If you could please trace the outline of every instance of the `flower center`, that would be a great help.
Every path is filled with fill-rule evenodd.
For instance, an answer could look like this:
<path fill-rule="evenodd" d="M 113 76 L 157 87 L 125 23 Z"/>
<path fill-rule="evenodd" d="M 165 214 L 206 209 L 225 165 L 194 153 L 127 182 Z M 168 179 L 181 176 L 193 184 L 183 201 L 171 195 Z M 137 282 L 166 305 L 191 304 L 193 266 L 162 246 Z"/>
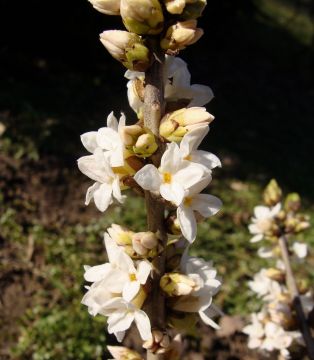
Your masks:
<path fill-rule="evenodd" d="M 172 177 L 171 173 L 166 172 L 166 173 L 163 174 L 163 178 L 164 182 L 169 184 L 170 182 L 171 184 Z"/>
<path fill-rule="evenodd" d="M 137 274 L 132 273 L 130 275 L 129 273 L 129 278 L 131 282 L 136 281 L 137 280 L 136 275 Z"/>
<path fill-rule="evenodd" d="M 185 160 L 191 161 L 192 160 L 192 156 L 190 155 L 186 155 L 188 156 L 184 157 L 184 161 Z"/>
<path fill-rule="evenodd" d="M 192 203 L 192 198 L 190 197 L 185 197 L 184 202 L 184 204 L 186 207 L 190 207 Z"/>

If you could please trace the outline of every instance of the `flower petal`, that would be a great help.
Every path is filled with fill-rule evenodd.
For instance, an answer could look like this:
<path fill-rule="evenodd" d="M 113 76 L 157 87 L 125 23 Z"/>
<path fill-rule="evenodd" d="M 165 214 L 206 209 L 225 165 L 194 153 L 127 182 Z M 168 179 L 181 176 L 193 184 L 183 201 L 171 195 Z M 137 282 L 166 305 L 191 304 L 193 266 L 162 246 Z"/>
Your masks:
<path fill-rule="evenodd" d="M 191 243 L 195 240 L 197 232 L 197 225 L 193 210 L 189 207 L 183 205 L 178 207 L 177 212 L 177 217 L 179 221 L 181 231 L 183 236 Z"/>
<path fill-rule="evenodd" d="M 118 130 L 118 121 L 116 117 L 115 118 L 114 113 L 113 111 L 108 115 L 107 120 L 107 127 L 115 131 L 116 133 Z"/>
<path fill-rule="evenodd" d="M 97 132 L 95 131 L 90 131 L 92 132 L 88 132 L 81 135 L 81 140 L 84 147 L 92 154 L 98 145 L 97 144 L 96 138 Z"/>
<path fill-rule="evenodd" d="M 89 282 L 96 282 L 102 280 L 107 275 L 110 270 L 111 272 L 111 267 L 109 263 L 107 263 L 105 264 L 99 265 L 91 267 L 89 267 L 86 271 L 84 275 L 84 279 Z"/>
<path fill-rule="evenodd" d="M 139 281 L 128 281 L 128 282 L 124 284 L 122 295 L 123 299 L 129 302 L 137 295 L 140 289 L 140 285 Z"/>
<path fill-rule="evenodd" d="M 199 194 L 194 196 L 192 202 L 192 206 L 193 210 L 197 211 L 205 218 L 216 214 L 221 208 L 222 206 L 222 201 L 218 198 L 212 195 L 206 194 Z"/>
<path fill-rule="evenodd" d="M 151 330 L 151 326 L 149 318 L 145 312 L 141 310 L 136 310 L 134 315 L 135 317 L 135 322 L 139 331 L 141 337 L 143 341 L 146 341 L 152 338 Z"/>
<path fill-rule="evenodd" d="M 97 182 L 95 183 L 87 189 L 87 191 L 85 201 L 85 205 L 89 205 L 90 202 L 94 195 L 94 192 L 100 187 L 100 183 Z"/>
<path fill-rule="evenodd" d="M 203 85 L 195 84 L 191 86 L 192 98 L 193 96 L 193 98 L 189 105 L 189 107 L 199 106 L 203 106 L 208 103 L 212 100 L 214 96 L 213 92 L 210 87 Z"/>
<path fill-rule="evenodd" d="M 181 204 L 184 197 L 185 193 L 184 189 L 181 184 L 176 183 L 166 184 L 168 183 L 164 184 L 161 184 L 160 189 L 160 193 L 163 198 L 169 201 L 174 203 L 177 207 Z"/>
<path fill-rule="evenodd" d="M 102 212 L 106 211 L 109 206 L 112 202 L 112 189 L 111 185 L 107 184 L 101 184 L 101 185 L 94 193 L 94 201 L 97 208 Z"/>
<path fill-rule="evenodd" d="M 120 332 L 125 331 L 130 328 L 131 325 L 134 319 L 134 312 L 130 312 L 126 311 L 124 312 L 115 312 L 111 314 L 108 318 L 108 331 L 111 335 L 111 333 L 116 333 Z"/>
<path fill-rule="evenodd" d="M 140 261 L 140 262 L 137 269 L 137 275 L 136 275 L 138 280 L 142 285 L 146 284 L 148 278 L 152 269 L 152 265 L 147 261 Z"/>
<path fill-rule="evenodd" d="M 208 169 L 211 170 L 217 167 L 222 167 L 221 162 L 219 158 L 215 155 L 209 152 L 204 151 L 200 150 L 196 150 L 198 151 L 193 151 L 191 154 L 191 161 L 198 163 L 204 166 Z"/>
<path fill-rule="evenodd" d="M 201 126 L 196 128 L 191 131 L 188 132 L 183 138 L 180 144 L 180 151 L 183 158 L 188 156 L 192 151 L 196 150 L 205 137 L 209 131 L 209 128 L 206 124 L 205 126 Z"/>
<path fill-rule="evenodd" d="M 135 181 L 145 190 L 154 191 L 158 191 L 161 183 L 161 178 L 160 174 L 157 169 L 154 165 L 148 164 L 138 171 L 134 176 Z"/>

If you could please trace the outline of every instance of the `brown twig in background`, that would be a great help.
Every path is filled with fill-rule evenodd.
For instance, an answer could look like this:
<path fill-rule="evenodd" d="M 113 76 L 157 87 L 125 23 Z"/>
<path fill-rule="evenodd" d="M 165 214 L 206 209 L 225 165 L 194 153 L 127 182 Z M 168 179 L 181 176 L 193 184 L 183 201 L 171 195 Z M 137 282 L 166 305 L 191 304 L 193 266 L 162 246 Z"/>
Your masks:
<path fill-rule="evenodd" d="M 296 282 L 291 266 L 287 240 L 286 236 L 282 235 L 279 239 L 279 244 L 281 251 L 282 257 L 284 262 L 286 274 L 286 280 L 287 286 L 291 296 L 293 305 L 295 309 L 300 329 L 302 333 L 304 339 L 308 354 L 310 360 L 314 360 L 314 341 L 309 328 L 303 309 L 298 288 Z"/>

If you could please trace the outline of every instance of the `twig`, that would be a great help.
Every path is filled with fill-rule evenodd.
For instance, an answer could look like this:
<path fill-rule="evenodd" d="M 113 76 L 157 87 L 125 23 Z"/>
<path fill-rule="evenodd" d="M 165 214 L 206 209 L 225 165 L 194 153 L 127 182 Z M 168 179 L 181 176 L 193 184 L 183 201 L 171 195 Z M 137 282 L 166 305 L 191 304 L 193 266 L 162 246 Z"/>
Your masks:
<path fill-rule="evenodd" d="M 159 128 L 160 120 L 164 110 L 163 91 L 163 78 L 162 73 L 163 69 L 164 57 L 162 53 L 145 74 L 144 116 L 144 125 L 151 130 L 158 140 L 159 134 Z M 146 310 L 151 321 L 152 329 L 157 329 L 163 331 L 165 328 L 165 299 L 159 287 L 159 282 L 161 277 L 165 271 L 165 255 L 164 251 L 153 260 L 152 285 L 152 289 L 146 303 Z M 148 230 L 155 232 L 158 231 L 164 246 L 166 245 L 167 237 L 164 225 L 164 205 L 151 195 L 149 191 L 145 191 L 145 195 L 147 215 Z M 163 144 L 159 142 L 159 148 L 157 153 L 153 160 L 154 164 L 158 167 L 163 151 Z M 148 350 L 147 353 L 147 360 L 163 360 L 166 356 L 159 354 L 154 354 Z"/>
<path fill-rule="evenodd" d="M 314 341 L 311 334 L 303 309 L 298 288 L 296 282 L 291 266 L 288 248 L 287 240 L 286 236 L 281 236 L 279 239 L 279 243 L 283 260 L 284 262 L 286 273 L 286 282 L 289 290 L 299 323 L 300 329 L 304 339 L 308 354 L 310 360 L 314 360 Z"/>

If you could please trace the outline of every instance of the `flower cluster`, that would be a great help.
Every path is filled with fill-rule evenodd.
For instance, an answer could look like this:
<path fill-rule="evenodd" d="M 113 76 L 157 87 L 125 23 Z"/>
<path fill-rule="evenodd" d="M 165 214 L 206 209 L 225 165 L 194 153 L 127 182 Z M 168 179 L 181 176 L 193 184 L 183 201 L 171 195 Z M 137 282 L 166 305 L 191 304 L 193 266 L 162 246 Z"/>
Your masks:
<path fill-rule="evenodd" d="M 218 212 L 223 204 L 218 198 L 205 192 L 211 181 L 213 169 L 222 165 L 214 154 L 198 149 L 209 130 L 209 125 L 215 118 L 203 107 L 214 97 L 210 87 L 191 83 L 191 77 L 187 65 L 182 59 L 174 57 L 187 46 L 196 42 L 203 34 L 203 30 L 197 27 L 197 20 L 207 3 L 203 0 L 164 0 L 162 4 L 157 0 L 89 0 L 95 9 L 107 15 L 120 15 L 127 31 L 109 30 L 100 34 L 100 40 L 112 56 L 126 67 L 127 89 L 129 104 L 136 114 L 137 120 L 131 125 L 127 125 L 126 116 L 122 113 L 119 120 L 111 113 L 107 118 L 107 126 L 81 135 L 82 143 L 90 155 L 81 157 L 78 161 L 78 168 L 94 182 L 88 189 L 86 195 L 86 206 L 92 201 L 101 212 L 105 212 L 113 202 L 123 203 L 125 196 L 122 191 L 129 189 L 153 199 L 162 209 L 161 223 L 157 230 L 136 232 L 116 224 L 108 228 L 104 238 L 108 259 L 107 263 L 85 268 L 85 280 L 90 283 L 82 302 L 93 316 L 99 314 L 107 317 L 108 332 L 114 334 L 118 341 L 122 341 L 127 331 L 134 322 L 143 341 L 143 347 L 154 353 L 161 354 L 167 352 L 170 359 L 180 359 L 180 347 L 173 345 L 180 342 L 171 329 L 181 330 L 195 323 L 198 315 L 207 325 L 218 327 L 212 318 L 220 312 L 211 302 L 222 284 L 211 262 L 188 256 L 187 249 L 197 236 L 197 224 Z M 161 115 L 157 120 L 158 134 L 155 128 L 148 128 L 145 112 L 147 103 L 145 99 L 146 75 L 149 68 L 157 62 L 161 64 L 159 93 L 163 94 Z M 154 286 L 165 302 L 165 324 L 162 329 L 156 328 L 145 311 L 146 300 L 152 297 Z M 142 359 L 141 355 L 124 347 L 108 347 L 114 359 Z M 166 260 L 165 267 L 156 282 L 153 275 L 158 256 Z"/>
<path fill-rule="evenodd" d="M 273 266 L 268 268 L 262 268 L 248 284 L 250 288 L 263 303 L 261 310 L 257 313 L 252 314 L 251 324 L 247 325 L 243 330 L 249 337 L 248 347 L 254 349 L 258 349 L 264 352 L 271 352 L 278 351 L 283 358 L 290 358 L 290 350 L 294 345 L 303 346 L 302 336 L 298 328 L 296 316 L 291 297 L 286 285 L 286 269 L 281 257 L 281 253 L 278 242 L 280 237 L 296 234 L 309 226 L 306 216 L 297 213 L 300 207 L 300 198 L 296 193 L 288 194 L 282 206 L 282 192 L 275 180 L 272 180 L 266 188 L 264 194 L 264 200 L 267 206 L 255 206 L 252 222 L 249 226 L 249 230 L 253 236 L 250 242 L 258 242 L 264 239 L 268 246 L 258 248 L 258 255 L 263 258 L 270 258 L 273 262 Z M 305 315 L 307 316 L 314 306 L 313 297 L 307 286 L 304 284 L 299 286 L 300 298 Z M 307 256 L 307 244 L 289 241 L 290 253 L 297 261 L 301 261 Z"/>

